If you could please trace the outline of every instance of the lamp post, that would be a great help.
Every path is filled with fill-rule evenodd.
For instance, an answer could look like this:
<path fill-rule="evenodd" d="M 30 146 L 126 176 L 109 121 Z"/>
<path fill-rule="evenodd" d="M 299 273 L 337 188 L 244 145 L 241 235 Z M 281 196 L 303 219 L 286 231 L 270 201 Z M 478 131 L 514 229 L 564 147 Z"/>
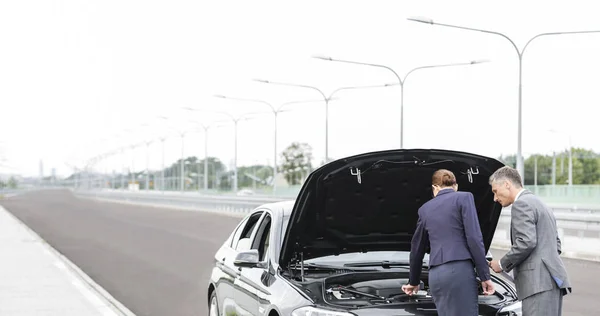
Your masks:
<path fill-rule="evenodd" d="M 323 98 L 325 102 L 325 163 L 329 163 L 328 146 L 328 135 L 329 127 L 328 129 L 329 109 L 329 102 L 336 93 L 343 90 L 354 89 L 368 88 L 381 87 L 386 87 L 391 86 L 390 84 L 371 86 L 365 86 L 343 87 L 339 88 L 335 90 L 328 96 L 320 89 L 316 87 L 307 85 L 288 83 L 271 81 L 262 79 L 255 79 L 253 80 L 262 83 L 279 85 L 295 87 L 305 88 L 314 90 L 320 93 Z"/>
<path fill-rule="evenodd" d="M 290 104 L 301 103 L 316 102 L 311 100 L 307 101 L 296 101 L 286 102 L 281 104 L 277 107 L 266 101 L 257 99 L 240 98 L 236 97 L 231 97 L 223 95 L 215 95 L 215 97 L 224 99 L 240 101 L 261 103 L 267 105 L 271 109 L 274 116 L 274 149 L 273 172 L 273 192 L 277 191 L 276 190 L 276 180 L 278 172 L 277 169 L 277 128 L 278 126 L 277 121 L 279 113 L 283 112 L 282 108 L 285 106 Z"/>
<path fill-rule="evenodd" d="M 474 60 L 469 62 L 463 63 L 454 63 L 444 64 L 430 65 L 422 66 L 414 68 L 405 74 L 404 78 L 401 78 L 396 71 L 394 71 L 391 67 L 379 64 L 368 63 L 364 62 L 352 61 L 348 60 L 336 59 L 326 56 L 313 56 L 313 58 L 329 61 L 340 62 L 360 65 L 383 68 L 388 70 L 392 72 L 396 77 L 400 85 L 401 89 L 400 119 L 400 148 L 403 149 L 403 135 L 404 125 L 403 121 L 404 103 L 404 84 L 408 76 L 413 72 L 417 70 L 425 69 L 446 67 L 457 66 L 472 65 L 487 62 L 487 60 Z"/>
<path fill-rule="evenodd" d="M 568 186 L 572 186 L 573 185 L 572 172 L 573 165 L 572 156 L 572 142 L 571 135 L 567 133 L 558 131 L 550 128 L 549 132 L 561 134 L 566 135 L 568 138 L 569 148 L 568 155 L 569 153 L 569 158 L 568 177 Z"/>
<path fill-rule="evenodd" d="M 149 174 L 150 145 L 156 140 L 152 139 L 146 138 L 145 139 L 142 143 L 146 145 L 146 159 L 145 174 L 146 172 L 145 181 L 145 189 L 146 191 L 150 191 L 150 172 Z M 149 128 L 153 127 L 149 123 L 145 123 L 140 126 L 142 127 Z M 143 130 L 143 135 L 146 136 L 148 132 L 144 131 Z"/>
<path fill-rule="evenodd" d="M 121 147 L 120 149 L 121 155 L 121 175 L 120 179 L 121 185 L 121 190 L 125 190 L 125 170 L 124 155 L 125 147 Z"/>
<path fill-rule="evenodd" d="M 126 144 L 125 144 L 118 149 L 117 149 L 121 154 L 121 183 L 121 190 L 125 190 L 125 166 L 124 157 Z M 121 138 L 126 135 L 129 134 L 133 133 L 132 129 L 127 128 L 127 129 L 122 130 L 121 133 L 117 134 L 116 136 L 117 138 Z M 133 152 L 132 155 L 133 157 Z"/>
<path fill-rule="evenodd" d="M 481 29 L 446 24 L 435 22 L 431 19 L 427 18 L 418 18 L 414 17 L 407 20 L 417 22 L 428 24 L 448 27 L 471 31 L 481 32 L 501 36 L 510 42 L 514 48 L 518 56 L 519 68 L 518 100 L 518 125 L 517 160 L 517 169 L 521 176 L 524 184 L 524 163 L 522 153 L 522 61 L 524 53 L 529 44 L 535 39 L 543 36 L 562 35 L 575 34 L 598 33 L 600 32 L 600 30 L 582 31 L 560 32 L 551 32 L 538 34 L 529 39 L 525 46 L 520 50 L 514 42 L 507 36 L 499 32 Z"/>
<path fill-rule="evenodd" d="M 215 111 L 186 107 L 185 109 L 193 111 L 201 111 L 210 112 L 227 116 L 234 124 L 234 176 L 233 191 L 237 193 L 238 187 L 238 182 L 237 159 L 237 154 L 238 124 L 239 121 L 249 119 L 244 116 L 257 113 L 246 113 L 236 117 L 227 112 L 223 111 Z"/>
<path fill-rule="evenodd" d="M 207 126 L 199 122 L 195 122 L 195 123 L 200 125 L 204 130 L 204 152 L 205 156 L 204 161 L 204 177 L 203 181 L 204 183 L 204 190 L 207 191 L 208 189 L 208 130 L 209 130 L 211 126 Z"/>
<path fill-rule="evenodd" d="M 181 146 L 181 155 L 180 170 L 181 174 L 180 181 L 180 190 L 183 194 L 185 188 L 184 181 L 185 166 L 184 165 L 184 141 L 186 132 L 185 131 L 181 131 L 177 129 L 167 125 L 169 128 L 173 129 L 176 133 L 180 135 L 182 143 Z M 164 116 L 158 116 L 159 119 L 166 121 L 168 121 L 168 118 Z M 164 139 L 163 141 L 163 161 L 164 159 Z"/>
<path fill-rule="evenodd" d="M 200 122 L 192 120 L 189 121 L 193 123 L 198 124 L 204 131 L 204 152 L 205 156 L 204 161 L 204 190 L 207 191 L 208 189 L 208 132 L 210 128 L 214 127 L 218 127 L 219 126 L 211 125 L 206 125 Z M 188 107 L 184 107 L 185 110 L 191 111 L 195 111 L 197 109 L 195 109 Z"/>
<path fill-rule="evenodd" d="M 146 183 L 145 187 L 148 192 L 150 191 L 150 181 L 149 166 L 150 146 L 154 141 L 155 140 L 148 140 L 150 141 L 145 141 L 146 147 Z"/>
<path fill-rule="evenodd" d="M 141 145 L 139 144 L 132 144 L 130 146 L 132 154 L 131 176 L 132 186 L 135 186 L 136 182 L 135 169 L 135 148 L 136 148 Z"/>

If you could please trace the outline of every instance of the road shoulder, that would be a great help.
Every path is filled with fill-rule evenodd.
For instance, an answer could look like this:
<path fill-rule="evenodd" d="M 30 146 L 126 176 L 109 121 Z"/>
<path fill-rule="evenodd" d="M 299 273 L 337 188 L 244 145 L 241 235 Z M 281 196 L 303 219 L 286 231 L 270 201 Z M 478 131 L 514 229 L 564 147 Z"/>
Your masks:
<path fill-rule="evenodd" d="M 115 299 L 68 259 L 50 245 L 20 220 L 7 210 L 0 206 L 0 248 L 9 260 L 0 260 L 0 293 L 0 314 L 36 315 L 43 314 L 70 315 L 135 316 L 132 312 Z"/>

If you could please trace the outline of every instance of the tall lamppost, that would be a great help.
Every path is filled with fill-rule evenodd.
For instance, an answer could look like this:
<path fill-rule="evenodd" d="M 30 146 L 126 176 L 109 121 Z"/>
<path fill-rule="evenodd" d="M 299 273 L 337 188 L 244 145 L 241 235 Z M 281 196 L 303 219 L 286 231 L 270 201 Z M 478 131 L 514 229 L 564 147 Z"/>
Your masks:
<path fill-rule="evenodd" d="M 572 139 L 570 134 L 552 129 L 548 131 L 554 133 L 562 134 L 568 137 L 569 150 L 568 152 L 569 158 L 568 177 L 568 186 L 572 186 L 573 185 L 572 172 L 573 165 L 572 156 Z"/>
<path fill-rule="evenodd" d="M 400 148 L 403 149 L 403 135 L 404 125 L 403 121 L 404 105 L 404 84 L 408 76 L 413 72 L 417 70 L 426 69 L 446 67 L 457 66 L 473 65 L 483 63 L 488 61 L 486 60 L 474 60 L 469 62 L 463 63 L 454 63 L 444 64 L 430 65 L 422 66 L 414 68 L 405 74 L 404 78 L 401 78 L 396 71 L 394 71 L 391 67 L 379 64 L 370 63 L 355 61 L 336 59 L 326 56 L 313 56 L 313 58 L 322 59 L 320 60 L 339 62 L 354 64 L 368 66 L 382 68 L 386 69 L 392 72 L 396 77 L 400 85 L 401 89 L 400 119 Z"/>
<path fill-rule="evenodd" d="M 215 127 L 219 127 L 219 126 L 212 124 L 207 125 L 203 123 L 198 121 L 190 120 L 190 122 L 199 125 L 204 131 L 204 157 L 205 155 L 204 162 L 204 190 L 207 191 L 208 189 L 208 133 L 209 129 Z M 195 111 L 197 110 L 190 107 L 184 107 L 183 109 L 190 111 Z"/>
<path fill-rule="evenodd" d="M 146 191 L 150 191 L 150 181 L 149 166 L 150 146 L 154 141 L 155 140 L 148 140 L 144 142 L 146 146 L 146 183 L 145 187 Z"/>
<path fill-rule="evenodd" d="M 185 187 L 185 183 L 184 185 L 185 177 L 185 172 L 184 151 L 184 141 L 186 132 L 185 131 L 181 131 L 175 128 L 168 125 L 167 126 L 176 132 L 181 138 L 181 152 L 180 171 L 181 175 L 180 180 L 180 190 L 183 194 Z M 166 121 L 170 120 L 167 117 L 163 116 L 158 116 L 158 118 L 162 120 Z M 163 161 L 164 159 L 164 140 L 163 142 Z"/>
<path fill-rule="evenodd" d="M 132 186 L 134 186 L 135 188 L 136 183 L 135 166 L 135 149 L 141 145 L 142 144 L 131 144 L 130 147 L 132 155 L 131 170 L 131 176 Z"/>
<path fill-rule="evenodd" d="M 518 103 L 518 125 L 517 160 L 517 169 L 521 176 L 524 184 L 524 163 L 522 153 L 522 61 L 524 53 L 529 44 L 535 39 L 543 36 L 575 34 L 596 33 L 600 33 L 600 30 L 582 31 L 560 32 L 551 32 L 538 34 L 529 39 L 525 46 L 520 50 L 514 42 L 507 36 L 499 32 L 481 29 L 447 24 L 435 22 L 431 19 L 427 18 L 420 18 L 414 17 L 407 20 L 417 22 L 428 24 L 454 28 L 464 30 L 480 32 L 497 35 L 503 37 L 511 43 L 517 54 L 519 65 Z"/>
<path fill-rule="evenodd" d="M 328 96 L 320 89 L 316 87 L 312 86 L 299 84 L 279 82 L 272 81 L 261 79 L 255 79 L 253 80 L 262 83 L 279 85 L 286 86 L 305 88 L 314 90 L 320 93 L 323 98 L 325 102 L 325 163 L 329 163 L 328 146 L 329 139 L 328 141 L 329 122 L 328 124 L 329 116 L 329 101 L 331 101 L 333 96 L 340 91 L 344 90 L 355 89 L 369 88 L 380 87 L 386 87 L 391 86 L 391 84 L 368 86 L 340 87 L 336 89 Z"/>
<path fill-rule="evenodd" d="M 215 95 L 215 97 L 224 99 L 240 101 L 261 103 L 267 105 L 271 109 L 274 116 L 274 149 L 273 172 L 273 192 L 277 191 L 276 190 L 276 181 L 278 172 L 277 169 L 277 131 L 278 123 L 277 125 L 278 114 L 285 111 L 281 109 L 285 106 L 290 104 L 301 103 L 316 102 L 311 100 L 305 101 L 295 101 L 287 102 L 280 104 L 276 106 L 266 101 L 258 99 L 251 99 L 245 98 L 231 97 L 223 95 Z"/>
<path fill-rule="evenodd" d="M 238 191 L 238 174 L 237 165 L 238 135 L 238 122 L 242 120 L 247 120 L 246 115 L 255 114 L 257 113 L 246 113 L 236 117 L 227 112 L 223 111 L 215 111 L 202 109 L 192 108 L 187 108 L 185 109 L 196 111 L 200 111 L 209 112 L 217 114 L 221 114 L 227 116 L 234 124 L 234 176 L 233 191 L 236 192 Z"/>
<path fill-rule="evenodd" d="M 120 178 L 121 186 L 121 190 L 125 190 L 125 166 L 124 157 L 125 147 L 120 147 L 121 159 L 121 174 Z"/>
<path fill-rule="evenodd" d="M 126 143 L 121 146 L 121 147 L 116 150 L 121 152 L 121 157 L 121 186 L 121 190 L 125 190 L 125 161 L 124 163 L 125 156 L 124 158 L 125 153 L 125 149 L 128 145 Z M 124 135 L 132 133 L 133 131 L 134 130 L 128 128 L 123 130 L 118 134 L 117 133 L 117 138 L 121 138 L 122 139 Z M 130 143 L 129 146 L 131 146 Z"/>

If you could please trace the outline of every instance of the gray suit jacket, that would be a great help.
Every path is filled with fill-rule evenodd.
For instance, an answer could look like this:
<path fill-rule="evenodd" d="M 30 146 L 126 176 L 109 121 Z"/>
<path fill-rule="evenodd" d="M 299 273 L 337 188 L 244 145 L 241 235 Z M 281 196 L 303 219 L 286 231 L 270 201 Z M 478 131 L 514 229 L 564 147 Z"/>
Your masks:
<path fill-rule="evenodd" d="M 566 293 L 566 290 L 571 291 L 571 287 L 565 267 L 560 257 L 561 249 L 561 242 L 558 234 L 555 217 L 551 210 L 537 197 L 526 189 L 512 205 L 511 210 L 511 241 L 512 247 L 500 261 L 503 268 L 507 273 L 514 269 L 513 274 L 519 299 L 522 300 L 530 296 L 553 288 L 553 282 Z"/>

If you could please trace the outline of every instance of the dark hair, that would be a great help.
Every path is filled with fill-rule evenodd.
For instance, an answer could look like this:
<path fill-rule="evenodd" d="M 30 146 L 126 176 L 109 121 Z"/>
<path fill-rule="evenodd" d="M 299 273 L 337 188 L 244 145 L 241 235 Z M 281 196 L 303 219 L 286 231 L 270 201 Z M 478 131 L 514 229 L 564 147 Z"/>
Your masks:
<path fill-rule="evenodd" d="M 443 187 L 450 187 L 456 184 L 457 184 L 455 176 L 451 171 L 444 169 L 439 169 L 433 174 L 432 179 L 432 185 L 437 185 Z"/>
<path fill-rule="evenodd" d="M 521 177 L 517 170 L 509 166 L 505 166 L 498 169 L 490 176 L 489 181 L 490 185 L 497 181 L 507 180 L 517 187 L 519 188 L 523 187 Z"/>

